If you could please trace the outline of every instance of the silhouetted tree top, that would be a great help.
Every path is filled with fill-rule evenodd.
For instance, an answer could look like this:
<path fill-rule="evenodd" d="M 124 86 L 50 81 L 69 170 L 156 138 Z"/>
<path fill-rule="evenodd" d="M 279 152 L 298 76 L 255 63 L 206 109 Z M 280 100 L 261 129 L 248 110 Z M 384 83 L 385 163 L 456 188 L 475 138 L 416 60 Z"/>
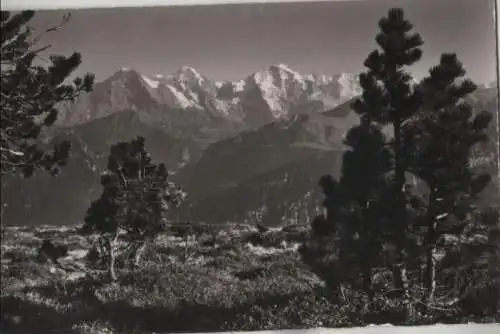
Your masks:
<path fill-rule="evenodd" d="M 469 164 L 473 147 L 479 143 L 491 140 L 488 136 L 488 127 L 494 115 L 484 110 L 474 110 L 465 98 L 476 90 L 477 86 L 470 80 L 465 77 L 465 71 L 456 54 L 442 54 L 439 65 L 432 67 L 429 71 L 429 76 L 423 79 L 419 86 L 423 102 L 422 110 L 402 128 L 405 145 L 412 147 L 411 154 L 407 156 L 411 172 L 423 179 L 431 189 L 438 191 L 442 194 L 446 192 L 453 193 L 460 191 L 472 196 L 482 191 L 489 182 L 490 176 L 486 174 L 478 174 Z"/>
<path fill-rule="evenodd" d="M 142 234 L 151 232 L 156 233 L 165 223 L 165 216 L 172 206 L 177 206 L 183 201 L 184 194 L 179 187 L 168 180 L 169 174 L 164 164 L 154 164 L 149 154 L 145 149 L 145 138 L 140 136 L 129 142 L 119 142 L 111 147 L 106 171 L 101 175 L 101 183 L 103 187 L 103 192 L 100 198 L 93 202 L 88 211 L 85 221 L 86 230 L 93 230 L 103 233 L 117 233 L 120 228 L 129 232 Z"/>
<path fill-rule="evenodd" d="M 370 52 L 364 63 L 367 71 L 360 74 L 360 84 L 363 89 L 362 96 L 354 101 L 353 108 L 358 114 L 366 115 L 375 122 L 386 123 L 404 119 L 414 113 L 418 107 L 419 96 L 414 93 L 412 88 L 413 84 L 411 75 L 405 72 L 403 68 L 420 60 L 422 53 L 420 47 L 424 43 L 419 33 L 411 33 L 413 26 L 405 17 L 402 9 L 396 8 L 389 11 L 387 17 L 382 18 L 379 22 L 380 31 L 376 36 L 376 42 L 381 49 Z"/>

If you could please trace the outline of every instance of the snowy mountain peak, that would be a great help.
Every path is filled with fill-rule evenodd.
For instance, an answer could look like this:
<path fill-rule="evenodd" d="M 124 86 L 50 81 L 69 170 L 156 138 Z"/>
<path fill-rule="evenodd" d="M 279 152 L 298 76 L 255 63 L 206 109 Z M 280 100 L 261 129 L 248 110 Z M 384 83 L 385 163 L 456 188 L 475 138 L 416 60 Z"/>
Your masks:
<path fill-rule="evenodd" d="M 127 85 L 133 83 L 131 82 L 135 82 L 133 85 L 137 84 L 136 83 L 141 81 L 143 76 L 135 70 L 130 68 L 121 68 L 111 76 L 108 79 L 104 80 L 114 85 Z"/>
<path fill-rule="evenodd" d="M 128 76 L 138 74 L 136 71 L 130 68 L 126 67 L 122 68 L 121 68 L 116 72 L 114 73 L 112 77 L 115 76 Z"/>
<path fill-rule="evenodd" d="M 179 71 L 184 72 L 198 73 L 196 69 L 188 65 L 182 65 L 179 70 Z"/>
<path fill-rule="evenodd" d="M 297 72 L 291 69 L 288 65 L 281 63 L 279 64 L 277 64 L 271 65 L 269 69 L 272 70 L 278 70 L 287 72 L 291 73 L 298 74 Z"/>
<path fill-rule="evenodd" d="M 204 78 L 197 70 L 192 67 L 187 65 L 183 65 L 176 73 L 176 76 L 180 78 L 182 80 L 192 81 L 196 81 L 200 82 L 200 81 L 204 80 Z"/>
<path fill-rule="evenodd" d="M 150 78 L 146 77 L 135 70 L 130 68 L 121 68 L 110 77 L 103 81 L 106 87 L 112 87 L 113 92 L 123 96 L 130 95 L 131 92 L 136 92 L 140 90 L 147 89 L 155 88 L 158 84 L 155 80 Z"/>
<path fill-rule="evenodd" d="M 336 82 L 346 89 L 354 91 L 361 91 L 361 89 L 358 76 L 351 73 L 340 73 L 342 74 L 335 75 L 333 78 Z"/>
<path fill-rule="evenodd" d="M 155 89 L 159 87 L 160 81 L 151 78 L 145 77 L 147 76 L 142 76 L 142 78 L 150 88 Z M 158 78 L 155 76 L 153 76 L 153 78 Z M 157 79 L 162 79 L 160 78 L 159 78 Z"/>
<path fill-rule="evenodd" d="M 278 63 L 280 64 L 275 64 L 274 66 L 284 70 L 291 71 L 292 71 L 290 67 L 287 65 L 283 63 Z"/>
<path fill-rule="evenodd" d="M 258 71 L 252 74 L 252 75 L 246 79 L 252 81 L 256 84 L 261 87 L 262 90 L 266 91 L 274 88 L 283 89 L 292 82 L 299 83 L 299 85 L 303 85 L 303 78 L 298 72 L 294 71 L 284 64 L 278 64 L 276 65 L 271 65 L 269 68 Z"/>

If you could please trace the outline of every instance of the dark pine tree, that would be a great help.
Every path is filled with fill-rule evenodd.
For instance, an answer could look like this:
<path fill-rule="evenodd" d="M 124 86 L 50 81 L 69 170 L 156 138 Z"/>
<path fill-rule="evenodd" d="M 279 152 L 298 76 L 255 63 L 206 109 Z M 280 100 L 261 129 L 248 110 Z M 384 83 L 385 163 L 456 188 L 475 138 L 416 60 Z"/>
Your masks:
<path fill-rule="evenodd" d="M 141 252 L 147 244 L 151 240 L 164 230 L 167 219 L 167 215 L 172 206 L 177 206 L 183 200 L 184 195 L 180 188 L 168 180 L 168 172 L 164 164 L 153 164 L 150 155 L 145 149 L 145 141 L 143 136 L 129 142 L 120 142 L 111 147 L 107 168 L 100 179 L 104 190 L 101 197 L 92 203 L 87 213 L 81 233 L 98 232 L 105 246 L 110 279 L 116 280 L 115 266 L 117 253 L 116 244 L 120 232 L 124 232 L 127 243 L 131 248 L 135 266 L 139 265 Z"/>
<path fill-rule="evenodd" d="M 465 98 L 478 88 L 473 82 L 464 78 L 466 72 L 455 54 L 442 54 L 439 65 L 430 69 L 429 74 L 420 84 L 420 91 L 424 106 L 415 117 L 404 125 L 402 131 L 403 145 L 413 148 L 407 159 L 410 171 L 424 181 L 429 189 L 428 204 L 424 222 L 425 235 L 423 242 L 426 254 L 425 288 L 427 305 L 433 302 L 436 286 L 435 260 L 436 244 L 444 234 L 459 236 L 467 230 L 471 232 L 470 225 L 475 223 L 470 215 L 476 210 L 473 202 L 490 181 L 490 175 L 477 172 L 470 164 L 473 147 L 488 139 L 488 127 L 493 115 L 485 111 L 474 111 Z"/>
<path fill-rule="evenodd" d="M 341 201 L 334 204 L 342 206 L 338 229 L 340 253 L 340 257 L 347 266 L 358 267 L 363 278 L 363 289 L 372 299 L 373 295 L 372 282 L 372 270 L 378 263 L 379 257 L 384 240 L 384 229 L 382 225 L 383 219 L 380 214 L 380 195 L 387 187 L 385 175 L 390 172 L 393 164 L 393 155 L 386 145 L 386 139 L 379 126 L 375 125 L 364 115 L 359 126 L 354 127 L 347 133 L 345 143 L 348 148 L 343 157 L 340 185 Z M 339 212 L 339 209 L 327 205 L 327 212 L 333 209 Z"/>
<path fill-rule="evenodd" d="M 311 222 L 312 234 L 312 238 L 303 243 L 299 249 L 302 261 L 309 266 L 314 273 L 324 281 L 329 291 L 333 292 L 334 299 L 337 300 L 342 297 L 342 288 L 343 284 L 348 283 L 350 274 L 343 265 L 339 257 L 338 236 L 338 230 L 341 213 L 341 195 L 338 182 L 330 175 L 326 175 L 320 178 L 319 183 L 325 197 L 323 201 L 324 210 L 324 214 L 316 216 Z"/>
<path fill-rule="evenodd" d="M 392 183 L 390 190 L 391 196 L 385 199 L 391 203 L 392 210 L 388 211 L 391 215 L 389 219 L 392 238 L 391 242 L 396 246 L 396 264 L 394 268 L 395 282 L 398 288 L 403 295 L 407 311 L 410 311 L 410 300 L 405 262 L 408 231 L 411 220 L 407 212 L 406 180 L 405 175 L 406 169 L 405 156 L 409 149 L 404 147 L 402 141 L 402 125 L 419 110 L 420 100 L 418 92 L 414 90 L 412 78 L 404 69 L 418 61 L 423 53 L 419 47 L 424 44 L 419 34 L 411 33 L 413 26 L 405 17 L 402 9 L 394 8 L 389 11 L 387 17 L 382 18 L 379 22 L 380 33 L 376 37 L 376 41 L 380 48 L 370 53 L 364 64 L 367 70 L 360 75 L 360 81 L 364 88 L 362 97 L 356 100 L 353 106 L 357 113 L 368 116 L 372 120 L 381 124 L 391 124 L 394 130 L 393 137 L 394 165 Z"/>
<path fill-rule="evenodd" d="M 37 141 L 40 133 L 45 127 L 53 125 L 58 115 L 57 104 L 66 101 L 72 101 L 78 96 L 91 90 L 93 83 L 93 76 L 89 74 L 82 78 L 76 77 L 71 84 L 63 84 L 66 80 L 81 63 L 81 57 L 79 53 L 74 53 L 68 57 L 57 55 L 52 55 L 46 66 L 41 66 L 42 59 L 39 55 L 49 49 L 49 46 L 41 47 L 37 45 L 43 34 L 35 37 L 32 30 L 27 25 L 34 15 L 34 11 L 23 11 L 12 15 L 8 12 L 1 11 L 1 55 L 1 128 L 0 136 L 1 164 L 1 175 L 20 175 L 26 177 L 31 176 L 36 168 L 41 168 L 49 171 L 53 174 L 57 173 L 58 167 L 64 165 L 69 153 L 70 142 L 62 142 L 51 149 L 42 148 Z M 48 28 L 47 32 L 57 30 L 60 26 Z M 67 22 L 68 16 L 63 23 Z"/>
<path fill-rule="evenodd" d="M 378 199 L 387 186 L 385 175 L 392 170 L 393 156 L 391 150 L 387 147 L 386 139 L 378 125 L 371 123 L 366 115 L 362 117 L 360 125 L 353 127 L 347 134 L 344 143 L 347 147 L 343 157 L 343 162 L 340 181 L 336 181 L 331 175 L 322 176 L 319 183 L 325 197 L 323 203 L 325 214 L 317 217 L 312 221 L 313 240 L 305 245 L 301 250 L 304 260 L 322 277 L 327 281 L 327 285 L 338 293 L 340 284 L 349 285 L 356 289 L 360 287 L 371 300 L 374 295 L 372 284 L 373 268 L 379 264 L 380 256 L 384 238 L 384 229 L 380 224 L 381 220 Z M 360 272 L 363 280 L 359 283 Z"/>

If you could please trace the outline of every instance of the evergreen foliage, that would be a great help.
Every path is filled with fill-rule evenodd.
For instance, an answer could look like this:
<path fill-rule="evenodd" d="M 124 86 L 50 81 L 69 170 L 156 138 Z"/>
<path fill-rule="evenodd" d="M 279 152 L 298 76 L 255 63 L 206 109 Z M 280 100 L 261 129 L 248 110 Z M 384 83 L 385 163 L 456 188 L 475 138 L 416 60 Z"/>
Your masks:
<path fill-rule="evenodd" d="M 419 60 L 422 54 L 419 48 L 423 43 L 420 35 L 411 33 L 412 24 L 406 20 L 401 9 L 391 9 L 386 17 L 379 21 L 380 32 L 375 39 L 381 50 L 372 51 L 365 62 L 366 71 L 359 76 L 363 94 L 352 103 L 353 110 L 360 115 L 361 123 L 347 132 L 345 143 L 347 149 L 344 155 L 341 176 L 338 181 L 327 175 L 319 181 L 325 198 L 323 204 L 327 215 L 317 217 L 312 223 L 313 238 L 301 247 L 301 254 L 304 261 L 338 293 L 343 285 L 363 291 L 376 308 L 383 307 L 376 303 L 379 297 L 388 298 L 385 303 L 398 304 L 403 315 L 402 321 L 416 322 L 419 310 L 429 315 L 437 310 L 445 313 L 452 310 L 480 309 L 490 313 L 498 309 L 498 298 L 478 306 L 478 289 L 498 295 L 498 272 L 493 269 L 498 260 L 498 247 L 494 243 L 499 225 L 491 223 L 499 216 L 495 208 L 485 211 L 476 205 L 479 194 L 487 187 L 492 176 L 473 167 L 471 161 L 477 153 L 477 147 L 488 140 L 488 127 L 493 116 L 485 111 L 474 110 L 467 97 L 477 89 L 476 85 L 465 77 L 465 70 L 455 54 L 443 54 L 438 65 L 430 69 L 429 75 L 418 84 L 405 69 Z M 392 288 L 374 281 L 374 277 L 385 272 L 392 272 Z M 390 125 L 394 131 L 389 141 L 383 134 L 380 127 Z M 487 288 L 478 283 L 490 280 L 497 283 L 487 284 Z M 438 254 L 445 255 L 438 263 Z M 397 295 L 388 292 L 396 288 Z"/>
<path fill-rule="evenodd" d="M 171 208 L 180 204 L 184 197 L 183 193 L 180 188 L 168 180 L 168 172 L 164 164 L 153 164 L 150 155 L 145 149 L 145 141 L 143 137 L 139 137 L 129 142 L 119 142 L 111 147 L 106 171 L 102 174 L 101 181 L 103 191 L 100 197 L 92 203 L 88 210 L 82 233 L 96 232 L 100 234 L 107 255 L 109 272 L 112 279 L 116 279 L 115 266 L 117 241 L 120 233 L 124 233 L 135 257 L 135 265 L 139 265 L 140 253 L 144 246 L 161 232 L 165 230 L 167 215 Z"/>
<path fill-rule="evenodd" d="M 424 223 L 425 233 L 424 244 L 427 249 L 425 283 L 428 302 L 432 301 L 436 287 L 435 276 L 435 251 L 437 241 L 444 235 L 453 235 L 458 236 L 467 232 L 470 236 L 473 229 L 481 229 L 480 222 L 470 216 L 476 211 L 474 201 L 490 182 L 491 176 L 486 173 L 477 172 L 470 164 L 473 148 L 480 143 L 488 140 L 488 127 L 493 115 L 485 111 L 474 111 L 465 98 L 476 90 L 477 86 L 470 80 L 464 78 L 465 70 L 455 54 L 442 54 L 439 65 L 430 69 L 429 74 L 421 83 L 419 88 L 423 99 L 423 107 L 416 117 L 403 127 L 404 145 L 412 150 L 408 160 L 411 172 L 424 181 L 429 189 L 427 210 Z"/>
<path fill-rule="evenodd" d="M 363 89 L 362 97 L 356 100 L 353 104 L 354 110 L 362 116 L 366 116 L 380 124 L 391 124 L 393 128 L 393 146 L 394 158 L 393 177 L 385 199 L 385 203 L 391 203 L 391 209 L 386 211 L 390 215 L 385 218 L 391 226 L 390 241 L 395 247 L 398 260 L 394 268 L 394 280 L 397 287 L 405 297 L 407 305 L 409 303 L 409 298 L 407 286 L 406 270 L 404 266 L 406 254 L 410 225 L 408 224 L 410 219 L 409 213 L 406 209 L 407 205 L 405 188 L 406 182 L 405 174 L 406 170 L 404 155 L 408 152 L 402 144 L 402 134 L 401 130 L 403 123 L 416 113 L 420 105 L 420 96 L 414 88 L 412 77 L 405 69 L 419 60 L 423 54 L 419 47 L 424 44 L 421 37 L 418 33 L 412 33 L 413 25 L 405 19 L 403 9 L 395 8 L 388 11 L 388 16 L 380 19 L 379 24 L 380 31 L 375 39 L 380 49 L 370 53 L 364 63 L 367 70 L 360 75 L 360 82 Z"/>
<path fill-rule="evenodd" d="M 57 55 L 50 55 L 50 61 L 42 60 L 41 54 L 48 50 L 50 46 L 39 47 L 39 42 L 43 34 L 36 36 L 33 29 L 27 26 L 36 13 L 32 11 L 24 11 L 14 14 L 1 11 L 1 97 L 0 101 L 1 113 L 1 128 L 0 139 L 1 161 L 1 175 L 21 175 L 25 177 L 31 176 L 37 168 L 42 168 L 56 175 L 59 166 L 64 165 L 69 154 L 70 143 L 66 141 L 60 143 L 51 149 L 43 148 L 37 141 L 41 132 L 44 128 L 49 127 L 57 120 L 59 103 L 73 100 L 81 94 L 89 92 L 93 85 L 93 75 L 88 74 L 83 77 L 75 77 L 70 85 L 64 83 L 78 67 L 82 61 L 80 53 L 74 53 L 68 57 Z M 50 32 L 58 30 L 60 26 L 48 28 L 46 32 Z M 69 19 L 68 15 L 64 20 L 63 24 Z M 48 62 L 47 66 L 42 66 L 43 62 Z"/>

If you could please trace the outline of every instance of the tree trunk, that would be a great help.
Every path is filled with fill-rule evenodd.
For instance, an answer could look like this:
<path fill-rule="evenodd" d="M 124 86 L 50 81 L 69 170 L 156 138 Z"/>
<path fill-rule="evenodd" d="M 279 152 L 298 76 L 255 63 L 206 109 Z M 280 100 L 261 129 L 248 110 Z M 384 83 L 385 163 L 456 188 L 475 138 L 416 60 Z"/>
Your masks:
<path fill-rule="evenodd" d="M 185 241 L 184 256 L 183 262 L 186 263 L 191 256 L 191 247 L 192 243 L 190 242 L 191 240 L 189 233 L 186 237 Z M 193 242 L 194 244 L 194 239 Z"/>
<path fill-rule="evenodd" d="M 373 246 L 373 240 L 369 240 L 370 236 L 363 235 L 361 239 L 361 243 L 363 248 L 365 248 L 368 252 L 364 258 L 360 262 L 361 267 L 362 283 L 363 288 L 364 292 L 368 295 L 369 300 L 372 301 L 374 296 L 372 280 L 372 256 L 377 252 Z M 368 205 L 366 203 L 365 207 L 363 215 L 365 219 L 369 219 L 369 214 L 367 213 Z M 369 202 L 367 201 L 364 202 L 367 203 Z"/>
<path fill-rule="evenodd" d="M 414 306 L 409 291 L 409 279 L 408 279 L 403 250 L 399 249 L 396 260 L 396 264 L 392 266 L 393 279 L 395 287 L 399 292 L 400 296 L 401 296 L 404 307 L 405 319 L 409 320 L 413 319 L 415 314 Z"/>
<path fill-rule="evenodd" d="M 414 304 L 411 298 L 409 291 L 409 281 L 407 275 L 406 266 L 405 268 L 404 263 L 401 267 L 400 271 L 401 279 L 403 287 L 403 299 L 405 316 L 406 320 L 409 320 L 413 322 L 415 318 L 415 311 Z"/>
<path fill-rule="evenodd" d="M 0 209 L 0 235 L 2 239 L 3 240 L 5 232 L 4 221 L 4 215 L 7 209 L 7 204 L 0 203 L 1 204 Z"/>
<path fill-rule="evenodd" d="M 401 134 L 401 121 L 398 119 L 396 119 L 393 124 L 394 130 L 394 151 L 395 157 L 394 155 L 395 161 L 395 180 L 398 191 L 403 192 L 403 188 L 405 183 L 405 167 L 402 162 Z"/>
<path fill-rule="evenodd" d="M 425 239 L 426 255 L 426 267 L 424 279 L 424 284 L 426 291 L 426 296 L 425 301 L 428 306 L 433 302 L 436 286 L 436 277 L 435 269 L 436 263 L 435 259 L 436 237 L 436 214 L 435 210 L 437 197 L 434 188 L 429 197 L 429 205 L 426 218 L 427 229 L 428 228 Z"/>
<path fill-rule="evenodd" d="M 108 253 L 109 258 L 108 259 L 108 271 L 109 277 L 111 281 L 115 281 L 117 280 L 116 267 L 116 256 L 115 247 L 117 236 L 116 234 L 114 237 L 110 238 L 107 239 Z"/>
<path fill-rule="evenodd" d="M 397 264 L 393 265 L 392 265 L 391 269 L 393 278 L 393 282 L 394 286 L 397 290 L 402 291 L 403 287 L 403 281 L 401 271 L 401 266 L 400 266 Z"/>
<path fill-rule="evenodd" d="M 144 242 L 145 243 L 141 243 L 135 251 L 134 258 L 134 262 L 133 264 L 136 268 L 140 266 L 141 259 L 146 247 L 146 243 Z"/>
<path fill-rule="evenodd" d="M 363 288 L 365 292 L 368 296 L 370 301 L 372 301 L 374 296 L 374 293 L 372 283 L 372 277 L 371 268 L 364 268 L 363 273 Z"/>
<path fill-rule="evenodd" d="M 406 213 L 405 186 L 406 181 L 405 176 L 405 166 L 403 160 L 403 151 L 401 145 L 401 120 L 397 118 L 393 121 L 394 133 L 394 139 L 395 145 L 394 149 L 395 157 L 395 194 L 396 198 L 395 213 L 395 227 L 398 231 L 395 242 L 398 244 L 397 249 L 397 256 L 396 265 L 393 271 L 396 288 L 401 291 L 404 305 L 404 311 L 407 319 L 413 319 L 415 312 L 409 291 L 409 284 L 406 267 L 406 248 L 405 241 L 401 238 L 405 237 L 406 230 L 405 211 Z M 405 224 L 401 226 L 400 224 Z"/>
<path fill-rule="evenodd" d="M 348 297 L 345 292 L 345 289 L 342 283 L 339 283 L 336 289 L 337 302 L 339 301 L 343 303 L 350 303 L 350 301 Z"/>
<path fill-rule="evenodd" d="M 425 279 L 425 286 L 427 293 L 426 300 L 426 304 L 429 305 L 433 302 L 436 286 L 436 277 L 435 268 L 436 264 L 435 257 L 435 247 L 429 245 L 427 249 L 426 255 L 427 261 Z"/>

